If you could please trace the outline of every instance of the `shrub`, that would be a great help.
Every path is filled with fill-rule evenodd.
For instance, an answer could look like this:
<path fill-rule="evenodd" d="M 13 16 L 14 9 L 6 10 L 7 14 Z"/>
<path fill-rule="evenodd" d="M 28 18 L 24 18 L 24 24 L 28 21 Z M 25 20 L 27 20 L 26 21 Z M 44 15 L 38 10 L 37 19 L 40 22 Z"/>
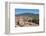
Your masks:
<path fill-rule="evenodd" d="M 38 24 L 39 24 L 39 19 L 33 19 L 32 22 Z"/>

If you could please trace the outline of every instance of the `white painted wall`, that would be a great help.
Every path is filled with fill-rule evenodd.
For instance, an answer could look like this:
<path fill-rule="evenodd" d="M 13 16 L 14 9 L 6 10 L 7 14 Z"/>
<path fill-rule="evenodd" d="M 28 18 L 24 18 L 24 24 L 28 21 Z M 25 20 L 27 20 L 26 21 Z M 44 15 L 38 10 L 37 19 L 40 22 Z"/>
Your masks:
<path fill-rule="evenodd" d="M 5 1 L 9 1 L 10 3 L 10 1 L 19 2 L 34 2 L 41 3 L 45 3 L 45 7 L 46 5 L 46 0 L 0 0 L 0 36 L 46 36 L 46 32 L 44 33 L 36 33 L 24 34 L 20 34 L 10 35 L 6 35 L 5 32 Z M 45 19 L 46 17 L 46 6 L 45 8 Z M 45 25 L 46 23 L 46 18 L 45 20 Z M 45 28 L 45 30 L 46 30 L 46 29 Z"/>

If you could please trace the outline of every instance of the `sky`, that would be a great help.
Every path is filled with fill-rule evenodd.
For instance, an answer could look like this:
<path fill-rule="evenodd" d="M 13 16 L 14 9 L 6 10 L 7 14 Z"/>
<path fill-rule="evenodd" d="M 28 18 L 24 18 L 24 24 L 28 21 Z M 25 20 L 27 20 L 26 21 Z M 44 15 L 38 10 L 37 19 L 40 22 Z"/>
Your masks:
<path fill-rule="evenodd" d="M 15 10 L 15 14 L 19 14 L 26 13 L 30 13 L 39 14 L 39 9 L 24 9 L 16 8 Z"/>

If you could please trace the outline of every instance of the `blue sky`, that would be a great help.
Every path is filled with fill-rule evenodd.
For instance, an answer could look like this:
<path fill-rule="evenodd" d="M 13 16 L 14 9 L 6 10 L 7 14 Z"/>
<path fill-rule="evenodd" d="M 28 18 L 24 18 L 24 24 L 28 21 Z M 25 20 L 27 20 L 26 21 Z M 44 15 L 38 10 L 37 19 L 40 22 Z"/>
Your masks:
<path fill-rule="evenodd" d="M 28 13 L 40 14 L 39 13 L 39 9 L 24 9 L 16 8 L 15 11 L 16 14 Z"/>

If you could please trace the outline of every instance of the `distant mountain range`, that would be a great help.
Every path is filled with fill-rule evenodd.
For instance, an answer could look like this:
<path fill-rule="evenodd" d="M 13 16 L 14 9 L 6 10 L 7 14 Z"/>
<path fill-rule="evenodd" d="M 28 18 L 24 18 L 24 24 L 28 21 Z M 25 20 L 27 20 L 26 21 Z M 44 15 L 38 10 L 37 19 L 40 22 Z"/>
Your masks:
<path fill-rule="evenodd" d="M 20 14 L 15 14 L 15 16 L 39 16 L 39 14 L 27 13 L 24 13 Z"/>

